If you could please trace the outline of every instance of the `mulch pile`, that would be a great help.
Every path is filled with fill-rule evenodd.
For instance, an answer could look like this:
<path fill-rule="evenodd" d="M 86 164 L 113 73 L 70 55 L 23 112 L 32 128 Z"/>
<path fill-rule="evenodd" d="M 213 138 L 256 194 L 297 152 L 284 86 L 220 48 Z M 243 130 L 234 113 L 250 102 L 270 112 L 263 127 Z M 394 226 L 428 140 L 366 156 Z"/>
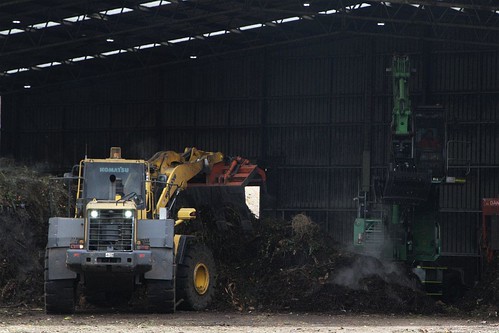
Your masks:
<path fill-rule="evenodd" d="M 482 278 L 476 286 L 464 295 L 464 297 L 459 302 L 455 304 L 456 309 L 463 312 L 475 314 L 479 316 L 499 317 L 499 258 L 497 255 L 491 263 L 486 263 L 485 266 Z"/>
<path fill-rule="evenodd" d="M 215 249 L 214 253 L 218 266 L 218 298 L 216 304 L 220 309 L 233 308 L 242 311 L 262 310 L 267 311 L 294 311 L 321 312 L 328 311 L 386 313 L 431 313 L 439 310 L 434 300 L 428 297 L 420 290 L 418 282 L 412 274 L 404 268 L 393 263 L 384 263 L 375 258 L 358 255 L 344 250 L 324 233 L 308 216 L 298 214 L 290 221 L 274 219 L 266 219 L 254 222 L 254 235 L 231 234 L 221 241 L 219 233 L 209 248 Z M 210 235 L 205 235 L 205 242 L 210 243 Z"/>
<path fill-rule="evenodd" d="M 248 311 L 364 312 L 371 313 L 432 313 L 442 310 L 442 305 L 425 295 L 412 273 L 402 266 L 353 253 L 344 249 L 327 236 L 313 220 L 299 213 L 290 221 L 278 219 L 252 220 L 253 232 L 248 233 L 235 228 L 220 232 L 216 226 L 205 220 L 201 235 L 204 242 L 213 250 L 218 269 L 217 294 L 213 309 Z M 0 159 L 0 307 L 23 305 L 32 306 L 43 306 L 43 264 L 48 228 L 48 219 L 52 216 L 67 216 L 68 204 L 68 192 L 64 183 L 27 167 L 17 165 L 11 160 Z M 499 303 L 499 264 L 474 292 L 465 311 L 475 307 L 478 299 L 481 306 Z"/>
<path fill-rule="evenodd" d="M 6 305 L 29 304 L 40 304 L 43 300 L 43 280 L 44 250 L 47 242 L 48 220 L 50 216 L 65 216 L 67 209 L 68 197 L 63 185 L 58 184 L 48 176 L 23 166 L 16 165 L 12 160 L 0 159 L 0 304 Z"/>

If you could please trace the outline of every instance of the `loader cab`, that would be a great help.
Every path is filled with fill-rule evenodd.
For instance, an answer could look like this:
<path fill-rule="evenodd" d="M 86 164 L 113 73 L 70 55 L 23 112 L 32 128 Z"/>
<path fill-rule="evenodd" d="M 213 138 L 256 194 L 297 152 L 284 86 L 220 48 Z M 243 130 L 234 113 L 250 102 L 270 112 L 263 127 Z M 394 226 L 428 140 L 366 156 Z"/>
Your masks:
<path fill-rule="evenodd" d="M 94 199 L 108 201 L 114 201 L 122 199 L 134 200 L 138 209 L 144 209 L 145 203 L 145 187 L 146 165 L 141 161 L 113 160 L 87 160 L 82 163 L 83 167 L 83 179 L 82 198 L 91 200 Z"/>
<path fill-rule="evenodd" d="M 445 133 L 444 108 L 438 105 L 418 107 L 413 113 L 410 133 L 404 135 L 394 134 L 392 138 L 393 159 L 390 165 L 383 194 L 383 199 L 385 203 L 408 204 L 418 204 L 428 200 L 432 183 L 440 183 L 445 175 L 445 161 L 444 150 L 446 137 Z"/>

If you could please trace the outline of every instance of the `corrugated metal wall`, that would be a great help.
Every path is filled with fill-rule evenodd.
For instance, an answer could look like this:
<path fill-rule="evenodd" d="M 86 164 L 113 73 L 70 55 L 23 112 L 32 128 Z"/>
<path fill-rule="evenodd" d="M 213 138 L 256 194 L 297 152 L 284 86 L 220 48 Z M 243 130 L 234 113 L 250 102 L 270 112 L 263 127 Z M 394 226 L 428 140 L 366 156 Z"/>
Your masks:
<path fill-rule="evenodd" d="M 91 156 L 107 156 L 109 145 L 121 145 L 126 156 L 147 158 L 160 149 L 182 150 L 186 146 L 248 156 L 268 168 L 270 200 L 277 215 L 287 217 L 300 212 L 309 214 L 340 242 L 349 243 L 352 238 L 352 222 L 356 214 L 355 198 L 360 182 L 362 151 L 371 149 L 373 174 L 382 174 L 388 160 L 388 145 L 392 103 L 392 84 L 387 69 L 393 53 L 407 53 L 417 71 L 411 79 L 413 106 L 440 103 L 446 108 L 449 122 L 448 139 L 469 142 L 470 151 L 462 147 L 455 150 L 456 157 L 463 158 L 469 154 L 471 162 L 467 185 L 442 185 L 440 192 L 443 251 L 456 255 L 476 254 L 480 204 L 481 197 L 499 196 L 499 51 L 400 39 L 355 37 L 328 39 L 245 53 L 229 59 L 212 61 L 197 60 L 187 64 L 158 71 L 99 81 L 76 83 L 72 86 L 54 88 L 4 97 L 2 114 L 2 153 L 31 162 L 49 161 L 56 169 L 68 168 L 87 153 Z"/>

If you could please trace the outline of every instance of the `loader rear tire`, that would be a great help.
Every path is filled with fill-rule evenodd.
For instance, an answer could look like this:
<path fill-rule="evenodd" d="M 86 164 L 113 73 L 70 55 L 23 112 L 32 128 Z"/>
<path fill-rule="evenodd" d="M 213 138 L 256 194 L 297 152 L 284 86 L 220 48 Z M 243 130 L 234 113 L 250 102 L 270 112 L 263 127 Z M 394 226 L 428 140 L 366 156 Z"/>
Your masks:
<path fill-rule="evenodd" d="M 67 279 L 63 280 L 46 280 L 44 284 L 45 294 L 44 293 L 45 303 L 45 310 L 47 314 L 73 314 L 75 311 L 75 280 L 71 279 Z"/>
<path fill-rule="evenodd" d="M 175 280 L 147 280 L 147 291 L 148 311 L 155 313 L 175 313 Z"/>
<path fill-rule="evenodd" d="M 183 262 L 177 266 L 177 299 L 183 301 L 179 303 L 179 308 L 185 310 L 194 310 L 198 311 L 207 308 L 212 302 L 215 292 L 216 271 L 214 259 L 211 250 L 206 246 L 199 244 L 189 244 L 185 253 Z"/>

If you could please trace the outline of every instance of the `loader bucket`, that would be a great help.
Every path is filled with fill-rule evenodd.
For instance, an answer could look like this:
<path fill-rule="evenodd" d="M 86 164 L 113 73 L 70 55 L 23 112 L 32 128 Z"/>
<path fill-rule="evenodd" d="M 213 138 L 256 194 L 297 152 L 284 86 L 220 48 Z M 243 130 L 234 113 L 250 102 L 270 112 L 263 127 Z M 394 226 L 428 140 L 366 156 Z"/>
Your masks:
<path fill-rule="evenodd" d="M 389 171 L 384 190 L 383 199 L 386 203 L 399 204 L 417 204 L 427 200 L 431 184 L 431 173 L 427 172 L 417 172 L 395 171 Z"/>
<path fill-rule="evenodd" d="M 251 212 L 246 204 L 244 186 L 192 186 L 179 193 L 176 205 L 178 209 L 183 206 L 188 207 L 195 207 L 200 214 L 201 219 L 207 218 L 212 219 L 219 231 L 224 232 L 231 230 L 244 233 L 253 233 Z"/>

